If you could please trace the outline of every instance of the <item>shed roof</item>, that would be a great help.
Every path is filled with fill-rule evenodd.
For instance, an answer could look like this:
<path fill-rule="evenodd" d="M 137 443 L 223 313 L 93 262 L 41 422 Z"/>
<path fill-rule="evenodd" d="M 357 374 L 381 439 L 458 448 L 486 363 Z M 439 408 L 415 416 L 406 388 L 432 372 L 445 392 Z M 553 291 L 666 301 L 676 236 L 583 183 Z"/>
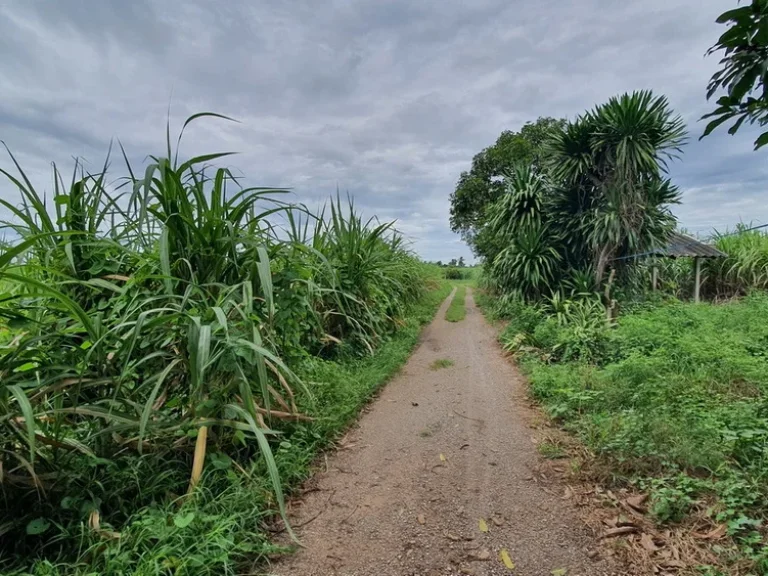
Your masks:
<path fill-rule="evenodd" d="M 706 244 L 686 235 L 674 232 L 670 234 L 667 245 L 649 252 L 648 255 L 652 255 L 675 258 L 680 257 L 721 258 L 727 257 L 727 254 L 710 245 Z"/>

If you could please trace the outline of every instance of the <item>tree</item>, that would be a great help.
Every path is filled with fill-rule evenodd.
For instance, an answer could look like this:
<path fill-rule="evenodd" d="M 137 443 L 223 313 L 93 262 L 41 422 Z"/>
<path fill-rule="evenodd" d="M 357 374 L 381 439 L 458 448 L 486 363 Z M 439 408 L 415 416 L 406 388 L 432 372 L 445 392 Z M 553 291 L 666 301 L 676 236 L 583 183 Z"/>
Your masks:
<path fill-rule="evenodd" d="M 465 262 L 463 256 L 458 259 L 457 267 L 465 267 Z"/>
<path fill-rule="evenodd" d="M 485 232 L 497 241 L 489 253 L 490 273 L 505 292 L 515 292 L 527 299 L 537 299 L 546 293 L 551 293 L 556 279 L 560 276 L 562 258 L 563 238 L 557 232 L 552 213 L 546 209 L 547 185 L 543 176 L 535 173 L 529 165 L 518 165 L 513 172 L 505 178 L 505 194 L 488 208 L 489 217 Z"/>
<path fill-rule="evenodd" d="M 453 259 L 451 259 L 448 265 L 448 266 L 452 267 L 456 267 L 457 265 L 457 261 L 454 257 Z"/>
<path fill-rule="evenodd" d="M 602 284 L 607 267 L 618 258 L 638 253 L 663 243 L 677 222 L 667 206 L 678 201 L 679 193 L 666 176 L 667 162 L 678 156 L 685 138 L 685 129 L 681 118 L 673 113 L 665 97 L 655 97 L 649 90 L 616 97 L 569 122 L 564 129 L 553 134 L 546 147 L 549 168 L 541 171 L 527 164 L 520 164 L 500 182 L 504 192 L 486 209 L 486 221 L 478 236 L 492 278 L 504 292 L 515 292 L 529 300 L 538 300 L 557 291 L 564 285 L 580 286 L 579 293 Z"/>
<path fill-rule="evenodd" d="M 478 237 L 482 230 L 486 217 L 486 208 L 500 197 L 504 190 L 503 177 L 511 172 L 516 164 L 529 165 L 537 174 L 545 169 L 545 144 L 552 133 L 562 129 L 566 122 L 564 119 L 540 118 L 535 122 L 525 124 L 519 132 L 506 131 L 502 132 L 495 144 L 483 150 L 474 157 L 470 171 L 461 173 L 455 190 L 451 196 L 451 212 L 450 221 L 452 230 L 461 234 L 477 254 L 483 256 L 483 239 Z"/>
<path fill-rule="evenodd" d="M 679 200 L 679 192 L 665 176 L 668 161 L 677 157 L 686 138 L 685 126 L 680 116 L 674 115 L 665 97 L 656 97 L 648 90 L 613 98 L 572 122 L 551 140 L 551 174 L 557 184 L 551 207 L 559 229 L 569 244 L 568 257 L 577 267 L 579 259 L 585 259 L 594 273 L 596 284 L 601 283 L 608 264 L 616 258 L 640 252 L 663 242 L 677 221 L 666 206 Z"/>
<path fill-rule="evenodd" d="M 730 10 L 724 13 L 717 19 L 718 23 L 728 25 L 728 29 L 722 34 L 715 45 L 708 51 L 707 56 L 723 50 L 724 54 L 720 62 L 721 67 L 712 77 L 708 85 L 707 100 L 719 92 L 725 89 L 726 93 L 717 100 L 718 107 L 702 118 L 713 118 L 706 127 L 701 137 L 705 137 L 721 125 L 730 120 L 735 120 L 728 132 L 732 135 L 736 133 L 745 121 L 762 126 L 768 125 L 768 0 L 752 0 L 750 5 Z M 755 142 L 755 150 L 768 144 L 768 131 L 761 134 Z"/>

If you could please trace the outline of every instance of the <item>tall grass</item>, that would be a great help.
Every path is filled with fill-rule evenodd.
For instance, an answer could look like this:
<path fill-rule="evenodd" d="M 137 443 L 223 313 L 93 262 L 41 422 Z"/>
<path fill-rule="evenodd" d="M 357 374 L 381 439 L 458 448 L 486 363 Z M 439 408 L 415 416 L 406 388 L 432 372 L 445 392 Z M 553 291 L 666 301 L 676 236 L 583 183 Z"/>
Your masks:
<path fill-rule="evenodd" d="M 725 298 L 742 295 L 753 289 L 768 289 L 768 235 L 761 230 L 741 231 L 737 230 L 734 234 L 715 234 L 715 245 L 719 249 L 729 255 L 726 259 L 720 259 L 708 260 L 703 268 L 705 275 L 705 291 L 714 298 Z"/>
<path fill-rule="evenodd" d="M 312 418 L 316 397 L 311 385 L 295 372 L 318 353 L 327 358 L 370 355 L 402 325 L 401 317 L 425 294 L 424 270 L 389 224 L 363 220 L 351 203 L 345 207 L 337 197 L 326 212 L 313 216 L 303 207 L 283 203 L 281 189 L 243 188 L 227 169 L 208 166 L 227 154 L 208 154 L 180 162 L 168 139 L 166 157 L 152 157 L 140 173 L 127 163 L 125 177 L 108 180 L 107 165 L 95 176 L 76 166 L 68 186 L 55 168 L 52 200 L 37 190 L 11 154 L 16 173 L 2 171 L 22 196 L 20 206 L 2 200 L 12 219 L 2 224 L 20 239 L 0 254 L 0 360 L 0 453 L 3 559 L 44 558 L 82 562 L 90 544 L 118 533 L 135 508 L 177 500 L 188 490 L 193 499 L 206 475 L 219 473 L 237 477 L 260 474 L 272 492 L 266 499 L 284 516 L 283 481 L 274 451 L 284 433 Z M 212 114 L 191 116 L 188 123 Z"/>

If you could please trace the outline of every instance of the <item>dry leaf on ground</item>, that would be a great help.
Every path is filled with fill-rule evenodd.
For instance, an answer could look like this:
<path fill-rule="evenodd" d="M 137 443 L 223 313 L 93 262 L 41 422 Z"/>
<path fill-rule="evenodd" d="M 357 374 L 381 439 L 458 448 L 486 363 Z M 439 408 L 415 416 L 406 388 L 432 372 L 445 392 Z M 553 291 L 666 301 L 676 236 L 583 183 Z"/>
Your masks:
<path fill-rule="evenodd" d="M 500 558 L 505 567 L 512 571 L 515 567 L 515 565 L 511 559 L 507 550 L 503 548 L 500 552 Z"/>

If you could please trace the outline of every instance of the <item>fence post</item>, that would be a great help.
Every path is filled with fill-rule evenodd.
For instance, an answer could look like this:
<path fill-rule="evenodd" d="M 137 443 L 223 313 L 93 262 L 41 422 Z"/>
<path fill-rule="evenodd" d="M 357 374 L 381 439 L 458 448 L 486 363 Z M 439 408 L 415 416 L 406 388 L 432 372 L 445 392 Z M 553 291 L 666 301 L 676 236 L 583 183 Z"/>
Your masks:
<path fill-rule="evenodd" d="M 695 278 L 694 295 L 694 299 L 695 303 L 700 303 L 700 294 L 701 272 L 701 258 L 694 258 L 695 266 Z"/>

